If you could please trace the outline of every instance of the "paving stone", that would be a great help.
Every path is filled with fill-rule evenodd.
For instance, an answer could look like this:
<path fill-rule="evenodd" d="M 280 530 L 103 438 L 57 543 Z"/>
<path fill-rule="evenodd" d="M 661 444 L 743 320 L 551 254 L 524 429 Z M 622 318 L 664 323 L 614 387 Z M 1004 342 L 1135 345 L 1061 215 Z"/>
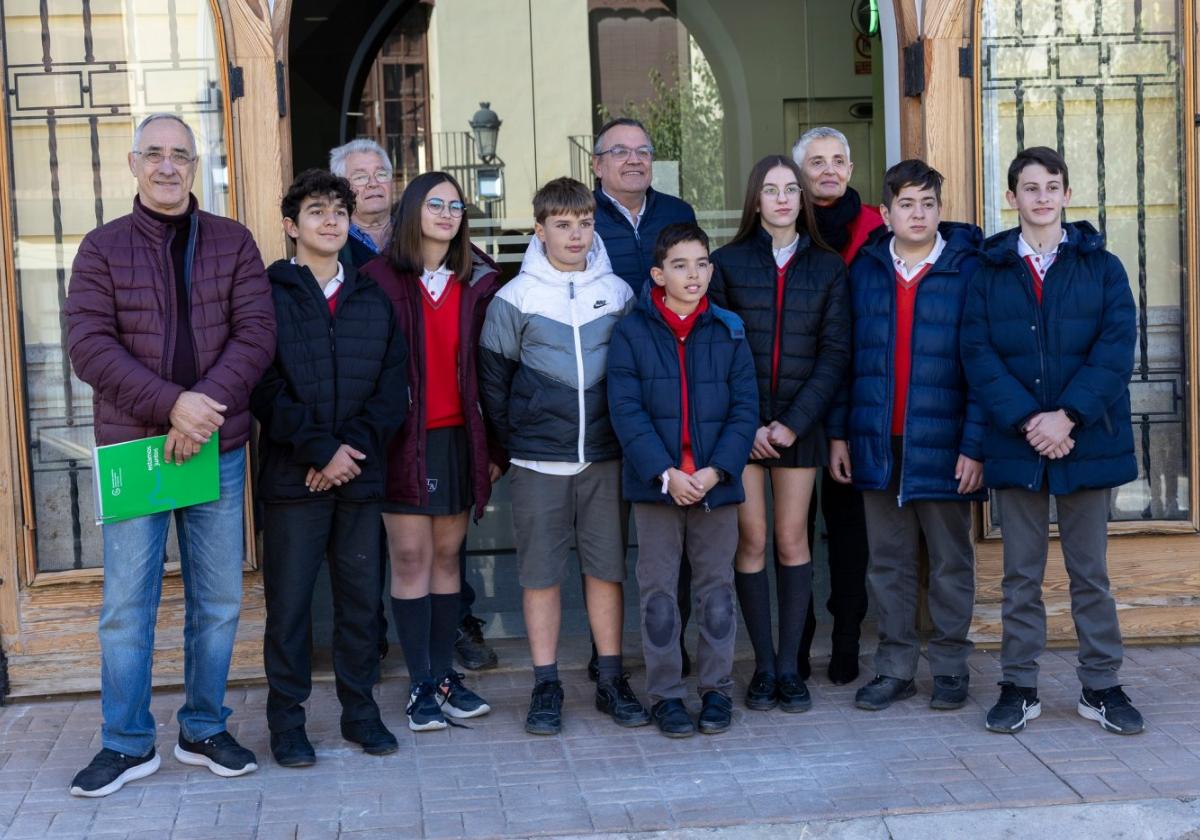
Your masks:
<path fill-rule="evenodd" d="M 592 690 L 579 671 L 567 676 L 567 727 L 559 738 L 531 738 L 521 729 L 529 682 L 526 672 L 490 673 L 471 678 L 496 711 L 464 730 L 414 735 L 395 723 L 403 720 L 403 680 L 388 680 L 378 690 L 382 712 L 402 740 L 399 754 L 371 758 L 340 738 L 333 683 L 324 680 L 315 685 L 308 728 L 320 755 L 317 767 L 297 772 L 265 762 L 258 772 L 231 781 L 170 760 L 179 692 L 158 692 L 152 706 L 162 724 L 159 749 L 166 757 L 159 772 L 101 801 L 68 797 L 69 778 L 98 750 L 99 707 L 94 698 L 20 704 L 0 709 L 0 826 L 16 837 L 234 837 L 256 833 L 260 840 L 337 837 L 504 837 L 571 833 L 668 831 L 722 825 L 759 826 L 765 822 L 791 826 L 794 837 L 805 820 L 865 817 L 864 830 L 878 830 L 882 814 L 1140 798 L 1200 796 L 1200 706 L 1179 688 L 1200 682 L 1200 647 L 1133 649 L 1122 675 L 1147 719 L 1147 732 L 1135 738 L 1116 738 L 1075 714 L 1074 651 L 1047 653 L 1041 689 L 1046 712 L 1017 737 L 994 736 L 981 726 L 999 672 L 994 652 L 976 652 L 969 663 L 980 692 L 963 711 L 938 714 L 915 700 L 874 715 L 852 708 L 854 687 L 832 687 L 814 680 L 814 711 L 800 716 L 735 710 L 733 730 L 719 738 L 664 739 L 654 729 L 621 730 L 591 709 Z M 228 697 L 238 713 L 233 729 L 250 748 L 268 756 L 262 686 L 237 686 Z M 738 680 L 749 677 L 749 663 L 738 663 Z M 929 692 L 928 678 L 920 678 L 922 697 Z"/>

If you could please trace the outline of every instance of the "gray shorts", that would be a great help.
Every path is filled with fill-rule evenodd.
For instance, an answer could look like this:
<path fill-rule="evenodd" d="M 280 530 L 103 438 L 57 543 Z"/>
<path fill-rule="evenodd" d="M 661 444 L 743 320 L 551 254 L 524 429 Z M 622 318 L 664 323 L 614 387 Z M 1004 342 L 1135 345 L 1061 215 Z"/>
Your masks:
<path fill-rule="evenodd" d="M 510 474 L 510 494 L 514 536 L 517 551 L 520 585 L 525 588 L 538 589 L 559 585 L 565 580 L 571 546 L 575 545 L 583 574 L 605 581 L 624 582 L 626 575 L 625 551 L 629 508 L 621 498 L 621 461 L 615 459 L 592 464 L 579 474 L 571 476 L 548 475 L 514 465 Z"/>

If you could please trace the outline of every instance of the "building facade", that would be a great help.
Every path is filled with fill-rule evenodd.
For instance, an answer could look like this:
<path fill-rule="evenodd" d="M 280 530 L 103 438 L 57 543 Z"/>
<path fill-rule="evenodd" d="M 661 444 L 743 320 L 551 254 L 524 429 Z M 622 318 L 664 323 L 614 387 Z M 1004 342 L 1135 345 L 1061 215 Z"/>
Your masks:
<path fill-rule="evenodd" d="M 834 124 L 850 137 L 856 166 L 852 185 L 876 202 L 883 169 L 903 157 L 921 156 L 947 175 L 946 218 L 978 222 L 988 234 L 1016 223 L 1003 200 L 1005 166 L 1017 148 L 1042 143 L 1063 150 L 1072 167 L 1072 217 L 1093 220 L 1125 264 L 1138 308 L 1138 342 L 1132 391 L 1140 477 L 1112 494 L 1109 564 L 1127 638 L 1168 640 L 1200 634 L 1197 396 L 1196 145 L 1195 0 L 762 0 L 398 0 L 353 4 L 322 0 L 80 0 L 79 4 L 0 0 L 4 97 L 0 101 L 0 550 L 0 638 L 9 693 L 30 694 L 94 689 L 98 681 L 97 620 L 103 571 L 93 495 L 90 392 L 70 371 L 60 314 L 75 248 L 92 227 L 128 212 L 135 187 L 124 162 L 135 122 L 152 111 L 175 111 L 196 129 L 200 149 L 196 192 L 204 209 L 232 216 L 251 228 L 267 261 L 285 255 L 277 203 L 294 170 L 323 164 L 328 148 L 356 136 L 376 137 L 392 156 L 398 187 L 418 172 L 449 168 L 472 193 L 474 235 L 507 269 L 515 269 L 531 226 L 529 201 L 538 184 L 563 173 L 589 180 L 592 134 L 607 115 L 631 110 L 650 123 L 658 151 L 656 187 L 688 198 L 718 243 L 733 233 L 749 168 L 762 155 L 785 151 L 809 125 Z M 1002 520 L 984 503 L 977 518 L 978 596 L 974 634 L 983 643 L 999 640 Z M 480 607 L 514 589 L 504 492 L 469 540 L 487 579 Z M 257 545 L 250 539 L 234 676 L 261 674 L 262 597 Z M 175 558 L 167 554 L 155 679 L 174 683 L 181 675 L 182 590 Z M 1045 592 L 1051 636 L 1068 641 L 1073 633 L 1062 555 L 1053 548 Z M 482 160 L 469 121 L 484 101 L 501 121 L 494 160 Z"/>

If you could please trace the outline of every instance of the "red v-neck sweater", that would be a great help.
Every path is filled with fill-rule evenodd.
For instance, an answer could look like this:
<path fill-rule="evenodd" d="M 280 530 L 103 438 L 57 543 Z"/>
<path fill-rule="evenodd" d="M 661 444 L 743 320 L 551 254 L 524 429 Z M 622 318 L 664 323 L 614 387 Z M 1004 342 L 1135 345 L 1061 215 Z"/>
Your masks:
<path fill-rule="evenodd" d="M 665 300 L 665 289 L 656 286 L 652 291 L 653 302 L 677 340 L 677 347 L 680 373 L 681 427 L 681 461 L 679 469 L 689 475 L 695 472 L 697 468 L 693 456 L 690 437 L 689 404 L 686 365 L 686 340 L 698 318 L 708 307 L 707 297 L 701 299 L 696 309 L 686 317 L 682 318 L 667 307 Z"/>
<path fill-rule="evenodd" d="M 458 379 L 458 362 L 461 348 L 460 321 L 461 286 L 452 275 L 440 297 L 435 302 L 424 285 L 418 280 L 421 289 L 424 323 L 426 430 L 465 425 Z"/>
<path fill-rule="evenodd" d="M 903 435 L 912 359 L 912 340 L 916 294 L 919 283 L 933 265 L 927 264 L 910 280 L 905 280 L 899 271 L 895 271 L 896 287 L 896 339 L 894 349 L 894 384 L 893 407 L 891 422 L 891 433 L 894 437 Z"/>

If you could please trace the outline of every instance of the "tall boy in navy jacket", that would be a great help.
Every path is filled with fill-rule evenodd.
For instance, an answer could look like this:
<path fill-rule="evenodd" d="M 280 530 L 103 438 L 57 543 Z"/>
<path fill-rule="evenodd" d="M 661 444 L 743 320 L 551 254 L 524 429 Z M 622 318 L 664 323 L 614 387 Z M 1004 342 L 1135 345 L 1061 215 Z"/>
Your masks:
<path fill-rule="evenodd" d="M 1121 689 L 1118 675 L 1123 655 L 1121 633 L 1106 571 L 1107 518 L 1111 489 L 1137 477 L 1128 390 L 1136 338 L 1135 310 L 1127 276 L 1118 259 L 1104 249 L 1103 239 L 1087 221 L 1064 225 L 1060 217 L 1070 198 L 1067 164 L 1057 152 L 1043 146 L 1020 151 L 1009 167 L 1007 201 L 1018 213 L 1021 227 L 994 235 L 983 244 L 982 264 L 970 286 L 962 330 L 963 359 L 970 385 L 989 415 L 985 445 L 985 484 L 996 489 L 1004 541 L 1002 676 L 1000 699 L 987 715 L 988 730 L 1015 733 L 1040 714 L 1037 658 L 1045 647 L 1045 614 L 1041 589 L 1047 555 L 1050 495 L 1054 497 L 1079 646 L 1078 678 L 1084 687 L 1076 710 L 1112 733 L 1133 734 L 1143 729 L 1142 718 Z"/>
<path fill-rule="evenodd" d="M 711 303 L 705 295 L 712 275 L 707 236 L 694 223 L 674 223 L 663 229 L 657 239 L 651 276 L 654 284 L 630 314 L 615 327 L 609 350 L 608 387 L 610 415 L 624 454 L 622 480 L 624 497 L 632 503 L 639 537 L 638 573 L 643 645 L 653 719 L 665 736 L 687 737 L 696 730 L 684 706 L 679 610 L 676 596 L 681 557 L 685 550 L 692 569 L 692 590 L 700 631 L 697 653 L 702 704 L 699 727 L 704 734 L 724 731 L 730 725 L 732 676 L 736 615 L 734 607 L 733 562 L 738 537 L 736 505 L 745 499 L 740 479 L 757 430 L 758 410 L 755 365 L 739 317 Z"/>
<path fill-rule="evenodd" d="M 877 711 L 914 694 L 920 643 L 916 628 L 919 540 L 923 534 L 929 550 L 929 608 L 934 628 L 927 650 L 933 679 L 932 709 L 958 709 L 966 703 L 969 677 L 967 659 L 973 647 L 968 637 L 974 603 L 974 555 L 971 534 L 971 499 L 981 498 L 983 410 L 970 398 L 960 360 L 959 328 L 968 282 L 978 266 L 977 249 L 983 235 L 976 226 L 940 221 L 942 175 L 920 160 L 906 160 L 886 171 L 881 212 L 892 233 L 878 228 L 851 266 L 850 281 L 853 324 L 853 358 L 847 399 L 840 400 L 830 415 L 830 473 L 835 480 L 862 490 L 870 554 L 867 581 L 878 618 L 879 645 L 875 657 L 876 677 L 856 692 L 857 707 Z"/>
<path fill-rule="evenodd" d="M 407 408 L 406 347 L 395 323 L 390 301 L 372 280 L 337 259 L 346 238 L 355 200 L 349 181 L 320 170 L 299 174 L 282 201 L 283 227 L 296 244 L 296 258 L 274 262 L 268 269 L 278 326 L 276 358 L 252 394 L 251 407 L 261 425 L 258 497 L 263 503 L 265 612 L 264 663 L 268 684 L 267 713 L 272 754 L 283 767 L 312 765 L 316 756 L 305 732 L 305 703 L 311 691 L 311 606 L 314 584 L 322 562 L 328 560 L 335 607 L 333 658 L 338 698 L 342 706 L 341 734 L 376 756 L 396 751 L 397 739 L 384 727 L 372 691 L 379 678 L 377 608 L 383 584 L 378 559 L 380 506 L 383 495 L 387 441 L 403 422 Z"/>

